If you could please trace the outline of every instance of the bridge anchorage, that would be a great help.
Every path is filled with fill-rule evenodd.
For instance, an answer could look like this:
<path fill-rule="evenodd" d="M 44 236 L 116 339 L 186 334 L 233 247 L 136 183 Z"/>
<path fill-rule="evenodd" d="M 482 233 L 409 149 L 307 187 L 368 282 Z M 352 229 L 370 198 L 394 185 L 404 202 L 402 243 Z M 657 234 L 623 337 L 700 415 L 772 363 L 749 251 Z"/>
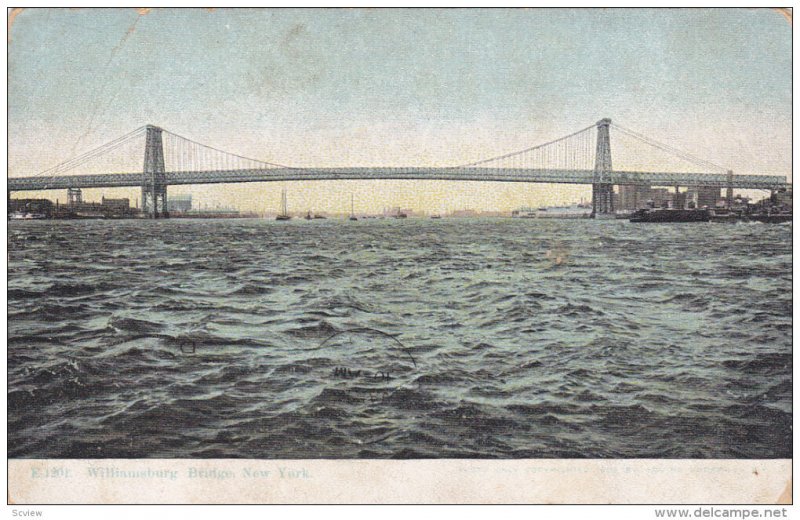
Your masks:
<path fill-rule="evenodd" d="M 167 186 L 259 182 L 364 179 L 387 180 L 434 180 L 580 184 L 592 186 L 592 217 L 600 219 L 614 215 L 617 195 L 622 199 L 622 190 L 637 196 L 638 188 L 665 187 L 707 188 L 719 191 L 726 188 L 728 201 L 732 199 L 734 189 L 778 190 L 791 188 L 785 177 L 772 175 L 734 175 L 732 171 L 651 139 L 614 123 L 608 118 L 566 136 L 515 152 L 456 166 L 294 167 L 244 157 L 200 143 L 153 125 L 144 126 L 101 146 L 32 176 L 7 178 L 7 192 L 68 189 L 68 201 L 77 201 L 83 188 L 137 187 L 141 189 L 142 211 L 151 218 L 168 218 Z M 612 165 L 611 127 L 615 136 L 615 164 L 626 164 L 633 157 L 630 167 L 615 170 Z M 669 171 L 663 166 L 676 159 L 683 165 Z M 646 152 L 628 150 L 629 143 L 646 148 Z M 655 170 L 644 171 L 644 164 L 658 164 Z M 653 160 L 654 153 L 662 154 L 662 159 Z M 140 157 L 144 137 L 144 162 Z M 614 193 L 614 186 L 620 186 L 620 195 Z"/>

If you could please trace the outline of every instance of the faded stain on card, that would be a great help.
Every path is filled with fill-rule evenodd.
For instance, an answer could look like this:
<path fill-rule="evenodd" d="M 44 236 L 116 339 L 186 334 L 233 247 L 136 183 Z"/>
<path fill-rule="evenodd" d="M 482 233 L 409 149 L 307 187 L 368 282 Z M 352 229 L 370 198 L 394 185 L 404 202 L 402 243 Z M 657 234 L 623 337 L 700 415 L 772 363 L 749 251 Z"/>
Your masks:
<path fill-rule="evenodd" d="M 792 480 L 790 479 L 787 483 L 785 489 L 778 499 L 777 504 L 793 504 L 792 489 Z"/>
<path fill-rule="evenodd" d="M 786 18 L 790 25 L 792 25 L 793 21 L 793 9 L 791 8 L 772 8 L 774 9 L 780 14 L 784 17 Z"/>
<path fill-rule="evenodd" d="M 7 29 L 8 34 L 7 39 L 10 44 L 11 41 L 11 30 L 13 25 L 16 18 L 23 10 L 23 8 L 12 8 L 8 14 Z"/>

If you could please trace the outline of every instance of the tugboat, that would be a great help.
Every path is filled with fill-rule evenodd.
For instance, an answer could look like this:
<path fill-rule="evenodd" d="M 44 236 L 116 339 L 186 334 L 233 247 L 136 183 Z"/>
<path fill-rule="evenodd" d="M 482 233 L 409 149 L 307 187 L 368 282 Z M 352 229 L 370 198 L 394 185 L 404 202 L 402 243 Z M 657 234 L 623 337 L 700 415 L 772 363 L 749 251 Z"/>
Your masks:
<path fill-rule="evenodd" d="M 287 221 L 291 219 L 288 213 L 287 208 L 287 202 L 286 191 L 284 188 L 282 191 L 282 203 L 281 212 L 276 218 L 276 220 L 281 221 Z"/>
<path fill-rule="evenodd" d="M 640 209 L 633 213 L 630 218 L 630 222 L 635 223 L 675 223 L 698 222 L 708 222 L 711 218 L 710 212 L 706 209 Z"/>

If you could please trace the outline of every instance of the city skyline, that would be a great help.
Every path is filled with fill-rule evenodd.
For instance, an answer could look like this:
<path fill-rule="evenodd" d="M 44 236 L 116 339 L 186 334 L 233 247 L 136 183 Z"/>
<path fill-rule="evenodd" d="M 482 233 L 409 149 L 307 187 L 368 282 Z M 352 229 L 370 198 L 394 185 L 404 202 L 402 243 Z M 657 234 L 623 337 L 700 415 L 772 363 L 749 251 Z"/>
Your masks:
<path fill-rule="evenodd" d="M 22 10 L 13 23 L 9 56 L 9 171 L 12 176 L 33 174 L 147 123 L 158 124 L 211 145 L 249 157 L 295 165 L 453 165 L 538 144 L 607 117 L 739 173 L 791 174 L 791 63 L 785 49 L 792 30 L 781 15 L 769 10 L 469 10 L 447 11 L 403 10 L 169 10 Z M 348 207 L 351 193 L 367 212 L 392 204 L 440 213 L 450 206 L 509 210 L 522 205 L 564 204 L 590 195 L 586 186 L 426 181 L 323 181 L 226 186 L 170 187 L 169 194 L 193 193 L 199 203 L 231 205 L 254 211 L 270 210 L 284 187 L 297 196 L 299 206 L 335 211 Z M 86 190 L 87 198 L 137 196 L 137 189 Z M 65 194 L 47 192 L 52 200 Z"/>

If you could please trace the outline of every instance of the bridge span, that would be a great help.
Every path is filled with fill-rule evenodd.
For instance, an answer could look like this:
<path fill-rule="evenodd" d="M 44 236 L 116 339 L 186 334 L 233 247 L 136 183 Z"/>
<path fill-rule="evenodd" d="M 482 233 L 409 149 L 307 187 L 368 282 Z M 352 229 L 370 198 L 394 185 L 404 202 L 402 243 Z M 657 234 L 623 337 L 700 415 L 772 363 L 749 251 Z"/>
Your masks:
<path fill-rule="evenodd" d="M 479 167 L 467 168 L 405 167 L 333 167 L 329 168 L 287 168 L 199 171 L 163 172 L 166 185 L 191 185 L 281 181 L 333 180 L 434 180 L 581 184 L 590 185 L 598 181 L 594 170 L 559 170 L 492 168 Z M 616 185 L 669 186 L 776 190 L 791 187 L 785 177 L 764 175 L 733 175 L 706 173 L 642 172 L 612 171 L 605 174 L 603 182 Z M 8 178 L 8 192 L 76 188 L 101 188 L 140 187 L 142 183 L 142 173 L 111 173 L 107 174 L 59 176 L 51 178 L 31 177 Z"/>
<path fill-rule="evenodd" d="M 592 185 L 593 215 L 614 212 L 613 187 L 625 185 L 712 188 L 727 189 L 730 201 L 733 189 L 779 190 L 792 188 L 786 177 L 771 175 L 740 175 L 616 125 L 613 127 L 625 135 L 700 167 L 701 172 L 635 171 L 614 170 L 611 159 L 610 119 L 603 119 L 593 125 L 561 138 L 520 151 L 467 164 L 449 167 L 291 167 L 243 157 L 204 145 L 152 125 L 145 126 L 87 153 L 33 176 L 8 177 L 7 192 L 65 189 L 142 187 L 142 209 L 152 217 L 167 216 L 167 186 L 287 181 L 379 180 L 431 180 L 573 184 Z M 141 136 L 145 136 L 144 161 L 140 171 L 124 172 L 105 171 L 82 174 L 70 174 Z M 165 147 L 165 136 L 171 140 Z"/>

